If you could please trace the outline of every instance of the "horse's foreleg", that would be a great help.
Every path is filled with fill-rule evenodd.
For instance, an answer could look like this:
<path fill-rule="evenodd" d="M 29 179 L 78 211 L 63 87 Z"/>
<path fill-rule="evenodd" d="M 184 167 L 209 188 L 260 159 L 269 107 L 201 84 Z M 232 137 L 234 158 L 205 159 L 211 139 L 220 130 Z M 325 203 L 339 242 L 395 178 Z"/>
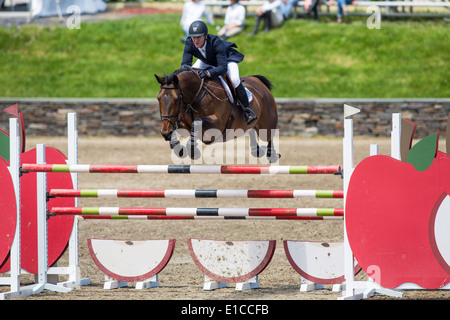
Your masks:
<path fill-rule="evenodd" d="M 188 153 L 192 159 L 199 159 L 201 155 L 201 151 L 197 147 L 198 143 L 196 142 L 200 139 L 203 143 L 208 144 L 219 141 L 222 141 L 222 133 L 218 130 L 219 124 L 217 118 L 214 116 L 210 116 L 208 117 L 196 118 L 193 122 L 190 134 L 190 138 L 186 145 L 187 150 L 188 148 Z"/>
<path fill-rule="evenodd" d="M 203 122 L 201 118 L 198 118 L 193 121 L 191 130 L 190 134 L 190 138 L 186 145 L 187 151 L 187 152 L 191 158 L 192 159 L 196 160 L 200 158 L 201 154 L 200 150 L 197 147 L 198 143 L 197 142 L 198 139 L 201 139 L 202 131 L 202 124 Z"/>
<path fill-rule="evenodd" d="M 170 147 L 173 151 L 178 157 L 182 158 L 186 157 L 187 153 L 186 148 L 182 145 L 181 144 L 176 135 L 177 134 L 172 134 L 171 136 L 170 143 Z"/>

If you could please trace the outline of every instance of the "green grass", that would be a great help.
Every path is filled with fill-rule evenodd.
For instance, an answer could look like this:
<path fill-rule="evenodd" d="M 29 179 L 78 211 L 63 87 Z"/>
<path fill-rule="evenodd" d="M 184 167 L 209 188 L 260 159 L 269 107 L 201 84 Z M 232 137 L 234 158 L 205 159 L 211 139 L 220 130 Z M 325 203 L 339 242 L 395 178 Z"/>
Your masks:
<path fill-rule="evenodd" d="M 436 21 L 381 21 L 381 29 L 367 29 L 365 17 L 353 18 L 351 22 L 339 25 L 325 18 L 319 23 L 306 19 L 290 20 L 281 28 L 275 29 L 268 33 L 261 32 L 255 37 L 248 37 L 255 19 L 249 16 L 246 23 L 248 29 L 242 34 L 231 39 L 245 55 L 245 60 L 240 65 L 241 75 L 262 74 L 269 78 L 275 86 L 273 93 L 277 97 L 323 98 L 327 97 L 346 98 L 431 98 L 450 97 L 450 47 L 448 23 Z M 68 29 L 64 27 L 40 27 L 33 25 L 0 29 L 0 97 L 156 97 L 160 87 L 152 74 L 170 73 L 180 66 L 183 47 L 179 39 L 183 36 L 179 23 L 179 13 L 136 17 L 132 19 L 83 24 L 80 29 Z"/>

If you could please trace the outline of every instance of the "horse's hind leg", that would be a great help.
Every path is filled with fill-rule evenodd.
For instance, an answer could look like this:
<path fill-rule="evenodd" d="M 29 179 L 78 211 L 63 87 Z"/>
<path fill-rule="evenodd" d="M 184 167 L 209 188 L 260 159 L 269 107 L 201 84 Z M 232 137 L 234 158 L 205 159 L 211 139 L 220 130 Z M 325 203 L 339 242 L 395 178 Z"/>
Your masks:
<path fill-rule="evenodd" d="M 260 147 L 257 142 L 256 138 L 256 134 L 254 128 L 249 132 L 250 138 L 251 154 L 256 157 L 262 157 L 266 152 L 266 156 L 270 163 L 277 162 L 281 155 L 276 152 L 273 141 L 273 137 L 274 131 L 272 130 L 258 130 L 258 137 L 262 132 L 262 137 L 261 137 L 264 141 L 268 141 L 267 143 L 267 147 Z"/>
<path fill-rule="evenodd" d="M 250 142 L 251 155 L 254 157 L 258 157 L 258 158 L 263 156 L 265 152 L 264 153 L 264 149 L 260 147 L 257 140 L 256 135 L 255 129 L 252 128 L 249 132 Z"/>
<path fill-rule="evenodd" d="M 267 150 L 267 158 L 271 164 L 272 163 L 277 162 L 278 160 L 281 156 L 280 154 L 276 152 L 275 148 L 274 148 L 272 140 L 270 140 L 268 141 Z"/>

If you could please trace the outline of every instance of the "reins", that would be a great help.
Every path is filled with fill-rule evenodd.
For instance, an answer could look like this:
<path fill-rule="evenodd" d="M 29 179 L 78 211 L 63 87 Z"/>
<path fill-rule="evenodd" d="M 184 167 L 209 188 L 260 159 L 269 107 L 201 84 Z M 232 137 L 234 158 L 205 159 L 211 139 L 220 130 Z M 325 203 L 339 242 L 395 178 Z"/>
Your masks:
<path fill-rule="evenodd" d="M 161 85 L 159 89 L 167 89 L 178 90 L 180 91 L 179 102 L 179 109 L 177 114 L 171 114 L 167 115 L 160 112 L 161 120 L 166 120 L 171 123 L 175 130 L 179 128 L 179 125 L 189 110 L 191 112 L 193 120 L 194 118 L 193 113 L 200 113 L 193 106 L 195 102 L 199 96 L 202 89 L 204 90 L 203 94 L 199 100 L 200 103 L 206 94 L 207 92 L 216 99 L 220 101 L 228 100 L 229 98 L 221 99 L 216 95 L 209 89 L 207 84 L 204 82 L 204 78 L 200 78 L 198 74 L 195 70 L 191 69 L 192 72 L 197 75 L 200 80 L 200 85 L 193 99 L 190 103 L 186 104 L 183 99 L 183 93 L 181 88 L 179 84 L 172 87 Z M 175 123 L 172 121 L 171 117 L 176 117 Z M 185 107 L 185 111 L 183 113 L 183 107 Z"/>

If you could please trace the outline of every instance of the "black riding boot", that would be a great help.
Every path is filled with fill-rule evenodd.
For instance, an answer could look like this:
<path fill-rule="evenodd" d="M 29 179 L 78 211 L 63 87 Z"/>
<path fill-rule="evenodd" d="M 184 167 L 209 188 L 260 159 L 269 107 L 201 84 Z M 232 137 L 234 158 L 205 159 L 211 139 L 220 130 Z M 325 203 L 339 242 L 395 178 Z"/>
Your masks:
<path fill-rule="evenodd" d="M 236 86 L 236 92 L 237 98 L 242 105 L 243 109 L 244 118 L 247 124 L 248 125 L 249 125 L 257 119 L 257 117 L 255 113 L 250 109 L 249 104 L 248 97 L 244 87 L 241 82 L 237 88 Z"/>

